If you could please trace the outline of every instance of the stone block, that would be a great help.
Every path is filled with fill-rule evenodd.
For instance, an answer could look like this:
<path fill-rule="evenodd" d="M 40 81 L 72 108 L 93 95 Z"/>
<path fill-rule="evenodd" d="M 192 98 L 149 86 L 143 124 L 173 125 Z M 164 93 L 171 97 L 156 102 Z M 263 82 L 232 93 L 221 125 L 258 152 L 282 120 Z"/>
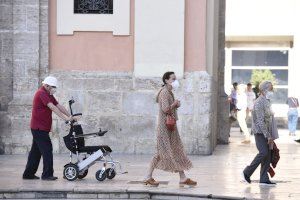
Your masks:
<path fill-rule="evenodd" d="M 63 82 L 63 88 L 67 89 L 68 90 L 72 90 L 97 91 L 109 91 L 114 90 L 114 81 L 110 79 L 106 78 L 74 78 L 60 79 L 58 76 L 57 78 Z"/>
<path fill-rule="evenodd" d="M 120 144 L 122 146 L 127 145 L 122 149 L 125 151 L 129 153 L 145 153 L 151 151 L 152 148 L 153 150 L 155 145 L 156 131 L 155 129 L 156 125 L 156 118 L 154 117 L 145 117 L 147 116 L 139 117 L 128 116 L 126 117 L 122 117 L 121 121 L 120 122 L 120 128 L 121 130 L 116 142 Z M 124 144 L 123 145 L 123 141 L 129 141 Z M 132 139 L 128 140 L 128 138 Z"/>
<path fill-rule="evenodd" d="M 10 58 L 1 60 L 0 58 L 0 78 L 12 78 L 13 69 L 12 64 L 12 57 Z"/>
<path fill-rule="evenodd" d="M 161 78 L 136 78 L 134 81 L 134 85 L 135 85 L 134 89 L 137 90 L 154 90 L 156 91 L 160 89 L 163 83 L 162 82 Z"/>
<path fill-rule="evenodd" d="M 4 193 L 3 196 L 5 199 L 34 199 L 35 197 L 35 193 L 33 192 L 19 192 L 17 193 Z"/>
<path fill-rule="evenodd" d="M 13 90 L 16 91 L 22 92 L 23 93 L 31 91 L 34 95 L 35 91 L 32 90 L 36 89 L 34 90 L 38 89 L 39 85 L 38 79 L 37 78 L 33 78 L 27 77 L 29 78 L 18 77 L 17 80 L 19 81 L 14 81 L 13 84 Z"/>
<path fill-rule="evenodd" d="M 19 91 L 15 93 L 14 92 L 14 97 L 12 101 L 11 100 L 10 105 L 32 105 L 33 98 L 34 96 L 35 90 L 30 90 L 32 91 Z"/>
<path fill-rule="evenodd" d="M 6 4 L 2 4 L 1 2 L 0 7 L 0 30 L 12 30 L 13 23 L 12 6 L 13 5 Z"/>
<path fill-rule="evenodd" d="M 156 134 L 154 130 L 153 132 L 153 138 L 149 139 L 145 138 L 141 138 L 135 141 L 134 144 L 133 148 L 133 152 L 129 152 L 127 153 L 142 154 L 154 154 L 156 150 Z"/>
<path fill-rule="evenodd" d="M 1 110 L 6 110 L 7 108 L 8 103 L 12 98 L 12 78 L 8 78 L 0 77 L 0 96 L 1 100 L 0 105 Z"/>
<path fill-rule="evenodd" d="M 12 5 L 13 1 L 11 0 L 1 0 L 0 5 Z"/>
<path fill-rule="evenodd" d="M 181 128 L 179 132 L 180 135 L 183 141 L 188 140 L 190 140 L 193 135 L 193 131 L 195 127 L 194 122 L 193 116 L 181 116 L 179 121 L 180 121 L 179 123 L 181 124 Z"/>
<path fill-rule="evenodd" d="M 68 199 L 97 199 L 98 197 L 98 195 L 97 194 L 93 194 L 77 193 L 68 193 L 67 196 Z"/>
<path fill-rule="evenodd" d="M 197 103 L 198 104 L 197 109 L 196 115 L 197 113 L 197 115 L 201 115 L 209 113 L 212 111 L 212 107 L 213 105 L 211 103 L 212 99 L 211 98 L 211 94 L 210 94 L 201 93 L 197 95 L 195 99 L 195 103 Z"/>
<path fill-rule="evenodd" d="M 21 50 L 19 53 L 15 53 L 14 51 L 13 60 L 13 61 L 20 60 L 26 60 L 26 61 L 30 60 L 38 62 L 39 58 L 39 53 L 38 51 L 29 53 L 28 54 L 29 50 L 26 54 L 24 50 L 24 52 L 23 54 Z M 14 49 L 14 46 L 13 47 Z"/>
<path fill-rule="evenodd" d="M 181 104 L 181 106 L 182 107 L 178 108 L 178 114 L 181 115 L 193 115 L 194 113 L 194 103 L 197 103 L 195 102 L 194 101 L 194 97 L 192 93 L 181 93 L 179 94 L 175 94 L 175 99 L 176 99 L 180 100 Z"/>
<path fill-rule="evenodd" d="M 29 105 L 18 105 L 10 104 L 8 111 L 11 116 L 15 118 L 31 118 L 32 104 L 32 103 Z"/>
<path fill-rule="evenodd" d="M 204 93 L 211 92 L 212 90 L 212 77 L 206 72 L 196 72 L 198 73 L 194 73 L 195 88 L 196 89 L 195 92 L 199 92 Z"/>
<path fill-rule="evenodd" d="M 2 52 L 0 48 L 1 55 L 0 60 L 2 62 L 1 65 L 9 64 L 9 68 L 10 66 L 12 70 L 11 64 L 12 62 L 13 49 L 12 40 L 12 35 L 5 34 L 1 34 L 1 35 L 5 35 L 3 39 L 2 37 Z"/>
<path fill-rule="evenodd" d="M 23 6 L 27 5 L 31 5 L 35 6 L 39 5 L 39 0 L 14 0 L 14 5 L 23 5 Z"/>
<path fill-rule="evenodd" d="M 67 193 L 55 192 L 40 192 L 36 193 L 36 199 L 65 199 L 67 195 L 65 194 Z"/>
<path fill-rule="evenodd" d="M 158 111 L 158 105 L 155 101 L 155 93 L 151 92 L 147 93 L 143 92 L 135 92 L 129 93 L 131 92 L 127 93 L 123 93 L 123 104 L 122 106 L 123 110 L 123 114 L 145 116 L 145 115 L 150 116 L 148 115 L 153 116 L 157 115 Z"/>
<path fill-rule="evenodd" d="M 176 195 L 164 195 L 154 194 L 156 195 L 152 195 L 151 199 L 168 200 L 178 200 L 179 197 Z"/>
<path fill-rule="evenodd" d="M 100 116 L 97 123 L 98 127 L 95 127 L 95 129 L 101 128 L 103 130 L 108 130 L 108 136 L 113 135 L 115 135 L 117 138 L 117 135 L 120 131 L 120 121 L 121 117 L 117 116 Z"/>
<path fill-rule="evenodd" d="M 15 14 L 13 17 L 13 30 L 16 31 L 25 31 L 26 29 L 26 15 L 24 14 Z"/>
<path fill-rule="evenodd" d="M 179 91 L 181 91 L 185 93 L 190 93 L 194 92 L 193 77 L 189 76 L 185 77 L 184 79 L 180 79 L 179 82 L 180 84 Z"/>
<path fill-rule="evenodd" d="M 34 31 L 38 32 L 39 30 L 39 12 L 40 14 L 39 6 L 26 6 L 26 22 L 27 26 L 26 27 L 27 31 Z"/>
<path fill-rule="evenodd" d="M 24 129 L 23 131 L 13 130 L 15 129 L 11 130 L 12 145 L 13 144 L 15 146 L 27 146 L 32 144 L 32 134 L 30 130 L 30 127 L 24 127 Z"/>
<path fill-rule="evenodd" d="M 11 153 L 14 154 L 24 154 L 28 152 L 29 152 L 29 148 L 28 147 L 23 145 L 24 146 L 20 146 L 12 145 L 12 148 Z"/>
<path fill-rule="evenodd" d="M 64 79 L 64 78 L 53 75 L 58 79 L 58 81 L 62 83 L 62 88 L 67 91 L 68 90 L 83 90 L 84 88 L 84 82 L 87 80 L 80 78 L 82 79 L 78 79 L 68 78 Z"/>
<path fill-rule="evenodd" d="M 88 91 L 86 94 L 86 102 L 88 102 L 87 108 L 87 112 L 90 113 L 98 113 L 104 115 L 118 114 L 121 113 L 121 102 L 122 98 L 121 93 L 117 92 L 104 92 Z"/>
<path fill-rule="evenodd" d="M 13 48 L 14 54 L 30 54 L 33 56 L 37 56 L 38 59 L 39 51 L 39 34 L 30 32 L 30 33 L 21 32 L 18 32 L 14 33 L 14 50 Z"/>
<path fill-rule="evenodd" d="M 10 120 L 7 112 L 0 111 L 0 123 L 1 137 L 5 137 L 10 136 L 11 120 Z"/>
<path fill-rule="evenodd" d="M 207 198 L 195 197 L 181 196 L 180 195 L 178 200 L 213 200 L 211 198 Z"/>
<path fill-rule="evenodd" d="M 39 72 L 40 74 L 39 69 L 40 71 L 39 67 L 39 63 L 38 60 L 27 60 L 25 63 L 26 76 L 29 77 L 39 77 Z M 39 84 L 38 82 L 37 84 Z"/>
<path fill-rule="evenodd" d="M 110 199 L 128 199 L 129 197 L 130 196 L 126 193 L 110 193 L 109 195 Z"/>
<path fill-rule="evenodd" d="M 24 60 L 14 60 L 14 72 L 13 76 L 16 77 L 26 77 L 27 74 L 26 69 L 26 61 Z"/>
<path fill-rule="evenodd" d="M 90 79 L 85 79 L 83 87 L 84 90 L 92 90 L 99 91 L 114 90 L 114 80 L 107 78 L 88 78 Z"/>
<path fill-rule="evenodd" d="M 26 15 L 26 7 L 21 5 L 14 5 L 13 8 L 13 14 L 16 15 Z"/>
<path fill-rule="evenodd" d="M 98 194 L 98 199 L 109 199 L 110 197 L 111 196 L 107 193 L 100 193 L 102 194 Z"/>
<path fill-rule="evenodd" d="M 148 193 L 132 193 L 129 195 L 130 199 L 150 199 L 150 194 Z"/>
<path fill-rule="evenodd" d="M 44 25 L 48 24 L 48 18 L 49 10 L 48 12 L 49 7 L 48 3 L 49 4 L 48 0 L 43 0 L 41 1 L 40 2 L 40 17 L 39 15 L 40 21 L 39 19 L 40 24 Z"/>
<path fill-rule="evenodd" d="M 60 136 L 58 133 L 58 132 L 51 131 L 50 134 L 49 133 L 51 140 L 54 154 L 55 153 L 59 153 L 60 151 L 60 139 L 61 141 Z M 65 133 L 64 135 L 66 135 Z"/>
<path fill-rule="evenodd" d="M 211 129 L 211 124 L 212 114 L 204 114 L 202 115 L 194 121 L 195 125 L 195 131 L 197 131 L 193 134 L 196 134 L 195 137 L 208 138 L 210 133 L 209 134 L 210 127 Z"/>
<path fill-rule="evenodd" d="M 133 90 L 133 79 L 129 78 L 131 79 L 115 79 L 115 90 L 118 91 L 124 92 L 125 91 L 129 91 Z"/>

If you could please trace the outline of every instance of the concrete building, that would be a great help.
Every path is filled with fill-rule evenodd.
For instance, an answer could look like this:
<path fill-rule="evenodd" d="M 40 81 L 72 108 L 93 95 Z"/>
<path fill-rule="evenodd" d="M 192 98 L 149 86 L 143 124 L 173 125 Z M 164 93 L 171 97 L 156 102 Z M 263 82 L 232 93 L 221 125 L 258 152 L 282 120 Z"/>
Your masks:
<path fill-rule="evenodd" d="M 105 137 L 90 141 L 91 144 L 109 144 L 115 152 L 128 153 L 152 153 L 155 148 L 155 128 L 158 108 L 155 102 L 155 96 L 162 83 L 161 78 L 164 72 L 170 70 L 175 71 L 182 85 L 175 95 L 183 102 L 179 112 L 179 130 L 187 152 L 191 154 L 211 154 L 217 143 L 228 143 L 228 113 L 224 88 L 225 0 L 115 0 L 98 1 L 70 0 L 0 0 L 0 98 L 1 102 L 0 121 L 0 154 L 24 153 L 29 152 L 32 138 L 29 125 L 33 95 L 40 85 L 44 77 L 50 74 L 58 77 L 59 87 L 56 96 L 60 103 L 67 106 L 68 100 L 73 97 L 77 103 L 76 110 L 83 113 L 84 131 L 95 131 L 100 127 L 109 131 Z M 55 116 L 51 134 L 54 152 L 66 152 L 62 138 L 66 133 L 64 122 Z"/>
<path fill-rule="evenodd" d="M 298 89 L 300 81 L 299 77 L 300 71 L 300 28 L 297 24 L 300 14 L 300 2 L 296 0 L 248 0 L 244 1 L 234 0 L 226 0 L 226 41 L 225 90 L 228 95 L 232 82 L 247 83 L 250 81 L 252 70 L 257 69 L 269 69 L 275 75 L 276 81 L 275 91 L 273 101 L 273 107 L 276 117 L 281 118 L 286 120 L 288 108 L 286 102 L 288 96 L 300 97 L 300 90 Z"/>

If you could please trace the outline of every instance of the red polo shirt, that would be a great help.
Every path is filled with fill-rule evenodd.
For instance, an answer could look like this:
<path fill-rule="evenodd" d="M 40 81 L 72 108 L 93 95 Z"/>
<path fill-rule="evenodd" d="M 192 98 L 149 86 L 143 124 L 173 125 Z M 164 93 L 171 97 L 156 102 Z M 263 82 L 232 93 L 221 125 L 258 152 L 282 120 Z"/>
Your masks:
<path fill-rule="evenodd" d="M 46 105 L 51 102 L 55 105 L 59 104 L 58 103 L 54 96 L 52 95 L 42 86 L 35 94 L 33 101 L 32 113 L 31 124 L 31 129 L 38 130 L 40 130 L 50 132 L 52 124 L 52 110 Z"/>

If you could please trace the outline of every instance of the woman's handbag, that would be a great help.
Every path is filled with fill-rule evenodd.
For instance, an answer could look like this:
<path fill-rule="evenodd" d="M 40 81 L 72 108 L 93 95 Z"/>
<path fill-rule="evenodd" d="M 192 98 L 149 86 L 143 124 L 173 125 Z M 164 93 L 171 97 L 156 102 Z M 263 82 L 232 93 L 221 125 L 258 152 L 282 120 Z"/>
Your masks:
<path fill-rule="evenodd" d="M 166 123 L 167 129 L 170 131 L 174 131 L 176 123 L 176 119 L 171 115 L 168 114 L 167 116 Z"/>

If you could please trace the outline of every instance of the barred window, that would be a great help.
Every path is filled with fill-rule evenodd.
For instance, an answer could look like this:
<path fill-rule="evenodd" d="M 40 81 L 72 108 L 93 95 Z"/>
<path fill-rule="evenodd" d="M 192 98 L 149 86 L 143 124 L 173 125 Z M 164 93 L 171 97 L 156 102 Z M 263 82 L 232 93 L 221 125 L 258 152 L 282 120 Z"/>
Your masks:
<path fill-rule="evenodd" d="M 74 0 L 74 13 L 77 14 L 113 14 L 113 0 Z"/>

